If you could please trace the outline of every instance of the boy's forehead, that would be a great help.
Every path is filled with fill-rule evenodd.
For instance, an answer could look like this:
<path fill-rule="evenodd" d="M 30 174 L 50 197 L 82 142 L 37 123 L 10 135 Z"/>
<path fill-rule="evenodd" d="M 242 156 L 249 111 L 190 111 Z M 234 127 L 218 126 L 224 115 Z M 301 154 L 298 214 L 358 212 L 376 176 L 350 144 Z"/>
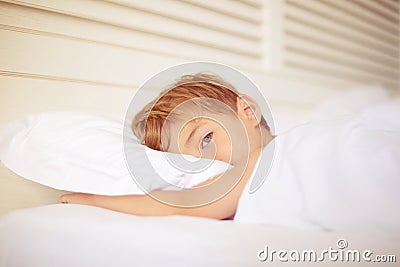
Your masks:
<path fill-rule="evenodd" d="M 170 121 L 169 126 L 169 128 L 178 130 L 178 131 L 186 127 L 192 128 L 197 126 L 201 124 L 201 122 L 205 120 L 206 118 L 202 115 L 189 114 L 185 114 L 185 115 Z"/>
<path fill-rule="evenodd" d="M 207 119 L 203 116 L 199 116 L 195 117 L 195 115 L 193 118 L 189 120 L 186 124 L 187 126 L 191 126 L 193 127 L 197 126 L 205 119 Z"/>
<path fill-rule="evenodd" d="M 188 112 L 200 115 L 204 113 L 225 113 L 236 112 L 236 109 L 234 109 L 226 103 L 220 100 L 212 98 L 199 97 L 197 98 L 192 98 L 182 102 L 176 105 L 170 112 L 170 114 L 175 114 L 186 113 Z"/>
<path fill-rule="evenodd" d="M 172 121 L 172 125 L 178 125 L 178 124 L 184 127 L 195 127 L 207 121 L 221 122 L 221 123 L 225 121 L 229 118 L 230 119 L 232 118 L 232 114 L 220 113 L 215 113 L 205 111 L 205 112 L 201 113 L 201 114 L 196 112 L 196 113 L 189 112 L 180 116 L 174 120 Z"/>
<path fill-rule="evenodd" d="M 163 136 L 168 139 L 168 142 L 175 142 L 171 140 L 177 141 L 182 134 L 186 136 L 187 134 L 204 125 L 210 123 L 217 124 L 229 131 L 232 127 L 236 127 L 238 122 L 241 122 L 237 117 L 230 114 L 221 114 L 211 113 L 213 114 L 192 115 L 186 114 L 185 119 L 181 117 L 175 120 L 169 122 L 166 126 Z"/>
<path fill-rule="evenodd" d="M 223 125 L 228 121 L 226 120 L 232 121 L 232 119 L 237 119 L 237 113 L 225 104 L 223 104 L 219 101 L 208 102 L 207 105 L 202 105 L 206 102 L 197 102 L 200 101 L 206 101 L 203 99 L 196 99 L 197 101 L 188 101 L 180 104 L 176 107 L 171 112 L 168 116 L 167 121 L 168 128 L 167 132 L 175 132 L 175 130 L 179 131 L 186 127 L 192 128 L 197 126 L 201 123 L 205 121 L 210 120 L 218 123 Z"/>

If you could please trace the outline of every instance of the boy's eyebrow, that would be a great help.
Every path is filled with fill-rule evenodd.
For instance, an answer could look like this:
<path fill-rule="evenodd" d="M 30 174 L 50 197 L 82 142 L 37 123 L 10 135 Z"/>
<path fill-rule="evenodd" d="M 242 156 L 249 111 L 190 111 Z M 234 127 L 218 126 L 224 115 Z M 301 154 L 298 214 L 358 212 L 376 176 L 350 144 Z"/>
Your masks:
<path fill-rule="evenodd" d="M 187 145 L 192 142 L 193 137 L 195 133 L 200 126 L 201 125 L 197 125 L 191 132 L 189 135 L 188 139 L 186 141 L 186 145 Z"/>
<path fill-rule="evenodd" d="M 199 122 L 195 120 L 190 123 L 195 123 L 197 124 L 191 131 L 185 143 L 187 145 L 192 142 L 193 137 L 195 133 L 202 124 L 198 123 Z"/>

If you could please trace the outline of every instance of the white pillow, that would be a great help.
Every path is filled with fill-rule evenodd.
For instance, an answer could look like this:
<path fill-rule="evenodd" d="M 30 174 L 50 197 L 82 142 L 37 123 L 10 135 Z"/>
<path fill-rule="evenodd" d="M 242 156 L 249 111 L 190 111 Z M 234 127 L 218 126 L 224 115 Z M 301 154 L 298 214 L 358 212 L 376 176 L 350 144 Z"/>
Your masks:
<path fill-rule="evenodd" d="M 314 109 L 311 115 L 311 119 L 316 120 L 334 119 L 344 115 L 356 114 L 373 106 L 389 101 L 390 97 L 388 90 L 378 84 L 365 84 L 342 89 L 328 98 L 320 102 Z"/>
<path fill-rule="evenodd" d="M 183 171 L 171 165 L 170 158 L 177 155 L 153 150 L 139 144 L 131 131 L 127 131 L 125 137 L 125 148 L 127 160 L 133 161 L 135 180 L 131 175 L 124 158 L 123 138 L 124 120 L 115 116 L 85 111 L 57 111 L 31 115 L 21 120 L 12 122 L 0 127 L 0 158 L 4 165 L 22 177 L 57 189 L 70 191 L 109 195 L 144 194 L 143 190 L 148 191 L 158 189 L 174 190 L 193 186 L 209 179 L 229 168 L 229 164 L 207 159 L 199 159 L 189 156 L 184 158 L 207 167 L 200 172 Z"/>

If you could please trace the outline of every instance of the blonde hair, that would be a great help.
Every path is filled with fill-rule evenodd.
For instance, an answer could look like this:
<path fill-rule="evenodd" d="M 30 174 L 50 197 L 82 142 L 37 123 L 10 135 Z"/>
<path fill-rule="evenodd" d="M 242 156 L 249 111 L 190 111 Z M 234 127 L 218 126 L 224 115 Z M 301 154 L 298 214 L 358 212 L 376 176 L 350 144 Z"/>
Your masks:
<path fill-rule="evenodd" d="M 153 149 L 157 150 L 164 151 L 162 143 L 162 133 L 165 122 L 175 116 L 170 113 L 178 106 L 190 100 L 199 99 L 208 99 L 220 101 L 237 113 L 237 99 L 239 95 L 238 91 L 229 83 L 224 80 L 220 77 L 213 74 L 201 73 L 193 75 L 187 75 L 183 76 L 167 89 L 160 93 L 159 97 L 147 104 L 134 118 L 132 124 L 132 130 L 141 143 Z M 209 104 L 205 101 L 201 101 L 197 103 L 201 108 L 214 111 L 215 105 Z M 259 124 L 269 130 L 269 128 L 263 116 Z"/>

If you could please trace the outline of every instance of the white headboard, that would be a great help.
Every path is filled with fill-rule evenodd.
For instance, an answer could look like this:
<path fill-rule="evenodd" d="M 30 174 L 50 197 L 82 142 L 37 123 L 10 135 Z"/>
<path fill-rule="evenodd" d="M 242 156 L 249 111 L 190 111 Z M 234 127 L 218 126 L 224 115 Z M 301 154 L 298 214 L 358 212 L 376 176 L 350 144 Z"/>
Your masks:
<path fill-rule="evenodd" d="M 388 4 L 372 1 L 352 1 L 351 6 L 360 8 L 353 10 L 358 16 L 349 15 L 349 8 L 340 1 L 301 1 L 221 0 L 217 1 L 195 0 L 164 1 L 118 0 L 26 0 L 20 1 L 6 0 L 0 2 L 0 123 L 39 111 L 67 109 L 88 109 L 124 113 L 127 105 L 135 90 L 151 76 L 166 68 L 180 63 L 197 60 L 212 61 L 229 65 L 245 73 L 258 85 L 270 104 L 279 122 L 288 125 L 300 120 L 308 110 L 337 91 L 357 82 L 370 81 L 381 82 L 391 88 L 398 88 L 399 66 L 398 54 L 399 50 L 398 19 L 394 14 L 400 10 L 398 1 Z M 373 29 L 367 26 L 373 22 L 384 25 L 382 31 L 393 32 L 383 39 L 381 32 L 356 34 L 358 40 L 346 38 L 343 34 L 361 29 Z M 366 49 L 378 60 L 362 61 L 353 50 L 364 51 L 362 57 L 367 58 Z M 335 40 L 335 46 L 323 45 L 325 40 Z M 346 29 L 339 25 L 350 20 Z M 292 110 L 292 115 L 279 115 L 287 113 Z M 373 70 L 376 75 L 366 75 Z M 328 12 L 332 17 L 322 16 Z"/>

